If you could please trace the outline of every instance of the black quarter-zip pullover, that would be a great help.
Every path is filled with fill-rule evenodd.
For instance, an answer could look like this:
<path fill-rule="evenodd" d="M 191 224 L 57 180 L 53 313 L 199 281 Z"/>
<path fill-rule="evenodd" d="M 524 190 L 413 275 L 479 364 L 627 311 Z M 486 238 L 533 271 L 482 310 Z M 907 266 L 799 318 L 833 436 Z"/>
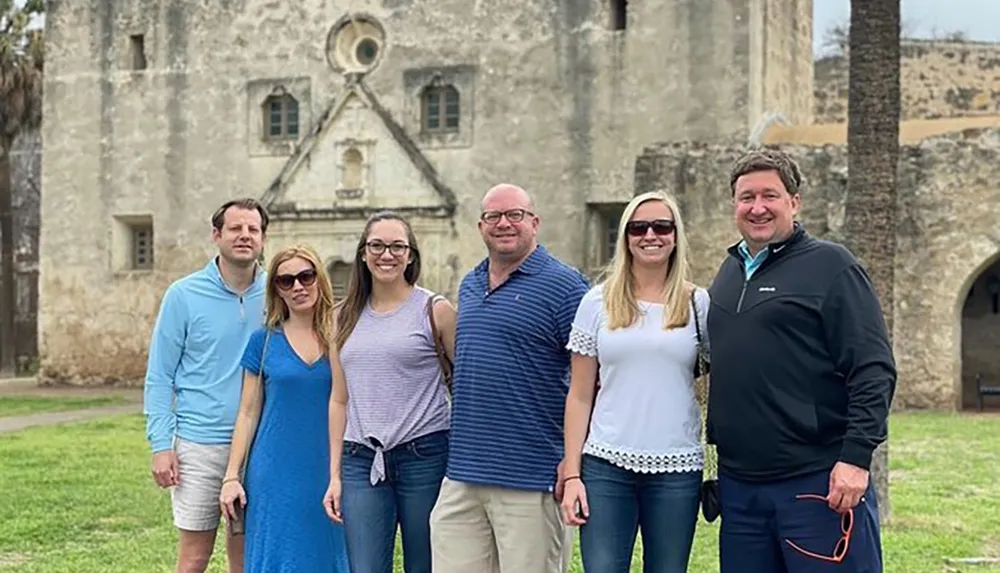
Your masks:
<path fill-rule="evenodd" d="M 711 307 L 708 318 L 711 364 L 710 393 L 707 428 L 708 441 L 717 445 L 720 469 L 738 479 L 757 482 L 784 479 L 831 468 L 838 460 L 869 469 L 873 450 L 887 438 L 887 418 L 896 383 L 896 368 L 879 302 L 865 270 L 844 246 L 810 237 L 799 224 L 786 242 L 768 245 L 769 255 L 747 281 L 743 261 L 736 246 L 731 247 L 710 289 Z"/>

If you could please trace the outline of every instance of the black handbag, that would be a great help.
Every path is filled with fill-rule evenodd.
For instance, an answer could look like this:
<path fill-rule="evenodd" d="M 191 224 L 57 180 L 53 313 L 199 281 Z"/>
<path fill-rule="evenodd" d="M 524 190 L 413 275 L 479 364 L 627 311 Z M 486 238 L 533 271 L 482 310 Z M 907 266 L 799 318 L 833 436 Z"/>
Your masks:
<path fill-rule="evenodd" d="M 699 322 L 695 300 L 695 289 L 691 289 L 691 302 L 696 333 L 697 352 L 694 370 L 694 383 L 695 395 L 701 409 L 702 427 L 702 442 L 704 457 L 703 482 L 700 489 L 700 503 L 703 516 L 707 522 L 712 522 L 719 517 L 720 510 L 717 473 L 718 469 L 717 452 L 714 444 L 707 443 L 707 414 L 709 382 L 709 376 L 711 368 L 708 352 L 704 345 Z"/>

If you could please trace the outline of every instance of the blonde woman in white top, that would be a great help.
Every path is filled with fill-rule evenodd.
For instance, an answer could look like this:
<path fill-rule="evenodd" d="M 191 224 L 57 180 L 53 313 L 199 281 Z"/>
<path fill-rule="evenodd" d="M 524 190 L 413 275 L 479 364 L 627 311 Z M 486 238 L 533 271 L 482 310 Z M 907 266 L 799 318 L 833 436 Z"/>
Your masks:
<path fill-rule="evenodd" d="M 606 280 L 590 290 L 580 303 L 567 347 L 572 353 L 571 385 L 565 411 L 565 489 L 562 506 L 565 523 L 580 526 L 580 545 L 585 573 L 628 573 L 637 532 L 642 530 L 644 572 L 669 573 L 686 572 L 697 518 L 703 459 L 700 412 L 695 396 L 693 373 L 697 350 L 695 311 L 703 334 L 709 305 L 708 292 L 688 282 L 687 244 L 678 207 L 671 197 L 657 192 L 636 196 L 624 210 L 615 251 Z"/>

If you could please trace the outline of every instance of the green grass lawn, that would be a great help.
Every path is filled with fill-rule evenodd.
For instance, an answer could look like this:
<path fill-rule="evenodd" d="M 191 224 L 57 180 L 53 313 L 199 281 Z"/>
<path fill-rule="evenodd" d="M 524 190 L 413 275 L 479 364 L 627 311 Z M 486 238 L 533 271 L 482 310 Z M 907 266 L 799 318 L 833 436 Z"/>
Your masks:
<path fill-rule="evenodd" d="M 0 417 L 20 416 L 46 412 L 54 412 L 120 405 L 125 404 L 125 398 L 118 396 L 95 396 L 75 397 L 20 395 L 0 396 Z"/>
<path fill-rule="evenodd" d="M 59 427 L 35 428 L 0 438 L 0 571 L 25 572 L 121 573 L 172 571 L 176 535 L 171 525 L 169 495 L 154 486 L 149 476 L 149 461 L 141 416 L 132 415 Z M 883 533 L 887 573 L 1000 572 L 1000 567 L 945 566 L 944 557 L 1000 557 L 1000 484 L 995 475 L 1000 465 L 1000 416 L 963 416 L 935 413 L 908 413 L 893 416 L 890 457 L 894 517 Z M 717 526 L 700 523 L 690 572 L 716 572 Z M 225 572 L 221 539 L 209 571 Z M 638 557 L 633 563 L 632 571 L 642 571 Z M 573 571 L 582 572 L 578 556 Z"/>

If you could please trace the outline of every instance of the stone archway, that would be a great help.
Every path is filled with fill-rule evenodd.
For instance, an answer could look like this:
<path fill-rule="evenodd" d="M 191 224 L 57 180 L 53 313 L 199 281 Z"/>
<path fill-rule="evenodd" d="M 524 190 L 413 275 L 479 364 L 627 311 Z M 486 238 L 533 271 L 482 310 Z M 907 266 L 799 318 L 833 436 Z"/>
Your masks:
<path fill-rule="evenodd" d="M 978 399 L 976 376 L 981 375 L 988 386 L 1000 386 L 1000 252 L 982 265 L 972 277 L 960 312 L 961 330 L 961 384 L 958 403 L 961 409 L 978 409 Z M 1000 398 L 986 396 L 983 405 L 988 408 L 1000 408 Z"/>

